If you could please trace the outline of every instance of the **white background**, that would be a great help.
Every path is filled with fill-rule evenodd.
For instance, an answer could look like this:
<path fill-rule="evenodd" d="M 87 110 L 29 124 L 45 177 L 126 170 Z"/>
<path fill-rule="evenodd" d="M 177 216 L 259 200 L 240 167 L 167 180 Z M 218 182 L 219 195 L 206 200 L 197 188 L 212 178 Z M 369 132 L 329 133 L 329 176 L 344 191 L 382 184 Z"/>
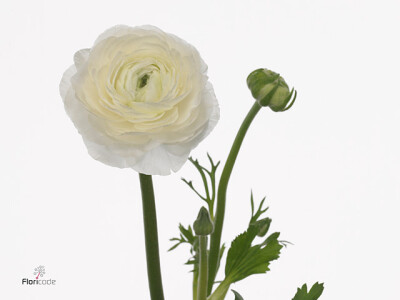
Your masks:
<path fill-rule="evenodd" d="M 398 299 L 399 269 L 400 175 L 399 32 L 399 1 L 316 0 L 286 1 L 81 1 L 1 1 L 0 8 L 0 84 L 1 89 L 0 122 L 1 141 L 0 156 L 0 300 L 149 299 L 145 266 L 140 194 L 137 175 L 131 170 L 122 170 L 105 166 L 89 157 L 78 133 L 64 111 L 57 88 L 63 72 L 71 63 L 75 50 L 89 47 L 103 30 L 116 24 L 138 25 L 152 24 L 181 37 L 197 47 L 209 67 L 209 76 L 221 106 L 221 119 L 216 129 L 192 154 L 204 161 L 208 150 L 215 159 L 225 160 L 235 133 L 253 101 L 245 83 L 248 73 L 259 67 L 266 67 L 281 73 L 299 92 L 298 100 L 290 111 L 278 114 L 264 108 L 253 124 L 245 141 L 231 180 L 223 239 L 228 243 L 247 226 L 250 212 L 249 201 L 250 189 L 254 191 L 257 201 L 266 195 L 273 229 L 295 245 L 283 250 L 281 259 L 273 263 L 269 274 L 254 276 L 233 286 L 246 300 L 261 299 L 290 300 L 302 283 L 326 282 L 322 300 L 353 299 Z M 183 264 L 189 256 L 187 246 L 167 254 L 169 238 L 177 235 L 177 223 L 189 224 L 193 222 L 201 203 L 180 180 L 180 176 L 200 180 L 188 163 L 176 175 L 155 178 L 162 265 L 166 299 L 191 299 L 191 275 Z M 22 277 L 32 278 L 33 269 L 39 265 L 46 266 L 46 278 L 57 279 L 57 286 L 21 286 Z"/>

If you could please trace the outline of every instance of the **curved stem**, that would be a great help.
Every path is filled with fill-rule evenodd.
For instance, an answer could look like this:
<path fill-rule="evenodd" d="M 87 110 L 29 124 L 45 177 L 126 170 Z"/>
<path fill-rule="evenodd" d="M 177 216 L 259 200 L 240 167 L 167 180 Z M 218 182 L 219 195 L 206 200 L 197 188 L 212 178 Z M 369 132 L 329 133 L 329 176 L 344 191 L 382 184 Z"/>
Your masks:
<path fill-rule="evenodd" d="M 199 236 L 199 276 L 198 281 L 197 300 L 206 300 L 207 298 L 207 288 L 208 266 L 207 247 L 208 237 L 206 236 Z"/>
<path fill-rule="evenodd" d="M 212 290 L 219 264 L 220 257 L 219 257 L 221 238 L 225 212 L 227 187 L 236 159 L 245 136 L 250 125 L 261 108 L 261 107 L 256 100 L 243 122 L 236 136 L 224 167 L 221 176 L 218 188 L 217 199 L 217 204 L 214 223 L 214 231 L 211 236 L 209 263 L 208 288 L 208 295 L 210 295 Z"/>
<path fill-rule="evenodd" d="M 152 300 L 164 300 L 159 253 L 156 212 L 154 190 L 151 175 L 140 174 L 139 175 L 142 195 L 143 211 L 143 215 L 145 238 L 148 279 L 151 299 Z"/>

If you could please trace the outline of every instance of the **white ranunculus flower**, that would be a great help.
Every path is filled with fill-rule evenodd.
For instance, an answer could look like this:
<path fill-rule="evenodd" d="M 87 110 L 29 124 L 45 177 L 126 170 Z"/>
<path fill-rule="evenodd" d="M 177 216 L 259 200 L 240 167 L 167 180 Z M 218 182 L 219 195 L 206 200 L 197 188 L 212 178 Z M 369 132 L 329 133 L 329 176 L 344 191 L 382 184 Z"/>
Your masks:
<path fill-rule="evenodd" d="M 219 107 L 211 85 L 208 81 L 206 65 L 195 48 L 176 36 L 168 34 L 153 26 L 134 27 L 116 26 L 100 35 L 91 49 L 82 49 L 74 55 L 74 64 L 64 73 L 60 86 L 60 91 L 67 113 L 82 136 L 90 155 L 95 159 L 112 166 L 123 168 L 132 168 L 138 172 L 150 175 L 167 175 L 180 169 L 187 159 L 190 153 L 209 133 L 215 126 L 219 118 Z"/>

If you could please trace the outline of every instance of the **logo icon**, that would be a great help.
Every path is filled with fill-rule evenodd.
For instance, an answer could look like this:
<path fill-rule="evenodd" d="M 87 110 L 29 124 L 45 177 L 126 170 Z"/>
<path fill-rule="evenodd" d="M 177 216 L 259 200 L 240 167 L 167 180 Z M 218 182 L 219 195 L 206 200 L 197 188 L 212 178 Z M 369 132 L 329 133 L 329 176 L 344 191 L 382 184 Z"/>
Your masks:
<path fill-rule="evenodd" d="M 33 274 L 35 277 L 35 279 L 31 279 L 25 278 L 22 279 L 22 285 L 54 285 L 56 284 L 56 280 L 49 278 L 51 279 L 38 279 L 43 277 L 46 273 L 45 266 L 41 265 L 37 266 L 39 267 L 34 268 L 34 270 Z"/>
<path fill-rule="evenodd" d="M 40 277 L 38 276 L 43 277 L 45 273 L 45 267 L 41 265 L 37 267 L 34 270 L 34 271 L 33 275 L 37 275 L 36 278 L 37 279 Z"/>

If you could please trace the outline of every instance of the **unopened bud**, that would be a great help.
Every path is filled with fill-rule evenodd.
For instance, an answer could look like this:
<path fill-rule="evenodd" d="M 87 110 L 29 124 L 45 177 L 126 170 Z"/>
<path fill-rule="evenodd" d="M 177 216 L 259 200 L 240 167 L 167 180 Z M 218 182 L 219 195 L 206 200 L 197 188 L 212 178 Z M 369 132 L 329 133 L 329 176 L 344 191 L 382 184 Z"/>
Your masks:
<path fill-rule="evenodd" d="M 196 235 L 201 236 L 205 236 L 210 234 L 213 232 L 214 228 L 213 222 L 212 222 L 208 211 L 205 207 L 201 207 L 197 218 L 193 225 L 193 228 Z"/>
<path fill-rule="evenodd" d="M 260 220 L 259 220 L 255 222 L 255 225 L 257 228 L 258 229 L 257 236 L 262 237 L 266 235 L 270 227 L 271 221 L 273 221 L 269 218 L 265 218 Z"/>
<path fill-rule="evenodd" d="M 247 80 L 247 84 L 253 96 L 258 102 L 262 106 L 269 106 L 272 110 L 276 112 L 280 111 L 284 111 L 290 108 L 293 104 L 296 98 L 297 92 L 293 90 L 293 87 L 291 91 L 285 81 L 279 74 L 267 69 L 258 69 L 249 74 Z M 294 92 L 294 96 L 292 100 L 292 98 Z M 288 105 L 289 101 L 291 103 Z"/>

